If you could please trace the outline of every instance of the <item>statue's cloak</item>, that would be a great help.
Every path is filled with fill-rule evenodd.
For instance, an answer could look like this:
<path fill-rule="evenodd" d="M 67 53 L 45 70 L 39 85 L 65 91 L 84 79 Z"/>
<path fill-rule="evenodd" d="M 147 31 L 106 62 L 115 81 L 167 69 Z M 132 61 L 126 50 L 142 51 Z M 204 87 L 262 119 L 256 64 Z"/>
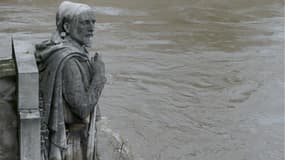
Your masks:
<path fill-rule="evenodd" d="M 67 145 L 66 130 L 64 120 L 64 109 L 63 89 L 62 74 L 62 70 L 66 62 L 71 58 L 75 58 L 79 60 L 87 60 L 88 56 L 86 54 L 82 53 L 76 48 L 69 45 L 65 45 L 64 43 L 55 43 L 52 41 L 45 41 L 40 44 L 36 45 L 35 55 L 39 69 L 40 75 L 40 94 L 41 100 L 42 118 L 42 125 L 44 125 L 48 128 L 49 134 L 48 133 L 49 142 L 54 144 L 58 147 L 62 149 L 66 149 Z"/>

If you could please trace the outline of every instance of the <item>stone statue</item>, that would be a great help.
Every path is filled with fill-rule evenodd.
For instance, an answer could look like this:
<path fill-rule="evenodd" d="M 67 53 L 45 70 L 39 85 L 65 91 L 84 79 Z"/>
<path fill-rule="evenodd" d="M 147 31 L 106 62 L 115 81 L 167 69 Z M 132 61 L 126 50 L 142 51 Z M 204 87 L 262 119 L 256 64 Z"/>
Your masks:
<path fill-rule="evenodd" d="M 98 101 L 106 81 L 105 74 L 105 67 L 100 55 L 97 53 L 93 57 L 88 53 L 87 48 L 91 46 L 91 39 L 93 36 L 95 21 L 95 15 L 91 8 L 85 4 L 64 1 L 60 5 L 56 17 L 56 21 L 57 31 L 52 35 L 51 39 L 36 45 L 35 55 L 39 69 L 40 75 L 40 103 L 42 122 L 41 131 L 42 129 L 42 160 L 96 160 L 96 123 L 100 118 L 100 113 Z"/>

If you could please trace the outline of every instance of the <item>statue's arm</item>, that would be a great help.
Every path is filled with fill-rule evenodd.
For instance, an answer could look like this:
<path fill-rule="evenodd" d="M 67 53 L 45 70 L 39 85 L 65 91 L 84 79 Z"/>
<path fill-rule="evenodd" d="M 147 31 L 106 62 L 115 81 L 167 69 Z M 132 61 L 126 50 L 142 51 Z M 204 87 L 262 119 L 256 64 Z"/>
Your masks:
<path fill-rule="evenodd" d="M 105 82 L 99 77 L 94 76 L 89 86 L 85 86 L 89 84 L 84 84 L 82 74 L 77 64 L 74 59 L 70 59 L 65 65 L 63 69 L 63 95 L 65 100 L 68 104 L 69 105 L 72 112 L 79 117 L 83 119 L 87 117 L 94 108 L 97 103 L 103 89 Z"/>

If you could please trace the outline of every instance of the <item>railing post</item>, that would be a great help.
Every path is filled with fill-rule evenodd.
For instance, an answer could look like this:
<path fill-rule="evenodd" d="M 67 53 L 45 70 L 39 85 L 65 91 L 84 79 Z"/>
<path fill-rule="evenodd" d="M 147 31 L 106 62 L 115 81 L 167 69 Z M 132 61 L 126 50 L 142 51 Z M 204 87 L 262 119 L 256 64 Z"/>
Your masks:
<path fill-rule="evenodd" d="M 39 82 L 38 71 L 35 59 L 33 54 L 27 54 L 20 50 L 14 49 L 13 40 L 12 43 L 12 51 L 13 57 L 16 61 L 17 75 L 17 95 L 19 122 L 19 134 L 20 160 L 40 160 L 40 143 L 40 125 L 39 102 Z"/>

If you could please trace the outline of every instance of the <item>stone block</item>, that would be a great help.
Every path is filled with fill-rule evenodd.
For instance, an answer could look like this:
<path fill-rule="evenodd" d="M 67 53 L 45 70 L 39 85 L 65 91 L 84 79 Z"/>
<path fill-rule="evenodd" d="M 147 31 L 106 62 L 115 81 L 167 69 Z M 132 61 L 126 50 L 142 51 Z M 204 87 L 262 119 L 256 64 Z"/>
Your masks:
<path fill-rule="evenodd" d="M 12 57 L 14 57 L 16 62 L 17 74 L 17 105 L 19 120 L 19 136 L 20 156 L 20 160 L 40 160 L 41 147 L 40 136 L 40 125 L 39 102 L 39 80 L 38 71 L 34 55 L 30 53 L 21 51 L 20 49 L 14 48 L 12 42 L 12 49 L 13 53 Z"/>

